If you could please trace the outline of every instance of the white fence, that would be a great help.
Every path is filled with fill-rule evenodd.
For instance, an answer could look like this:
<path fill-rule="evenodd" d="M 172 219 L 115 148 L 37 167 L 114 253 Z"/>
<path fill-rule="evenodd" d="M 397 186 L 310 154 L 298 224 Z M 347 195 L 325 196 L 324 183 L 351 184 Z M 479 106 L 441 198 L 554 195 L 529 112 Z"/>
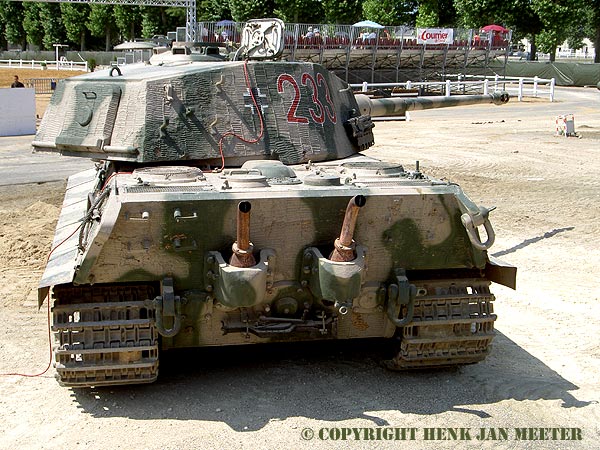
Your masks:
<path fill-rule="evenodd" d="M 88 71 L 88 65 L 87 61 L 73 61 L 61 60 L 57 61 L 27 60 L 0 60 L 0 67 L 13 68 L 27 68 L 43 70 L 47 69 L 66 70 Z"/>
<path fill-rule="evenodd" d="M 548 96 L 549 100 L 553 103 L 554 99 L 555 79 L 542 79 L 537 77 L 531 78 L 511 78 L 513 77 L 500 78 L 499 76 L 477 80 L 470 79 L 466 81 L 463 76 L 458 76 L 456 81 L 449 80 L 436 82 L 414 82 L 408 81 L 404 83 L 373 83 L 351 84 L 351 88 L 359 88 L 364 92 L 374 89 L 387 89 L 400 88 L 408 90 L 414 90 L 414 89 L 443 94 L 447 96 L 459 94 L 488 94 L 489 92 L 506 91 L 513 97 L 517 97 L 518 101 L 522 101 L 525 96 L 532 97 Z"/>

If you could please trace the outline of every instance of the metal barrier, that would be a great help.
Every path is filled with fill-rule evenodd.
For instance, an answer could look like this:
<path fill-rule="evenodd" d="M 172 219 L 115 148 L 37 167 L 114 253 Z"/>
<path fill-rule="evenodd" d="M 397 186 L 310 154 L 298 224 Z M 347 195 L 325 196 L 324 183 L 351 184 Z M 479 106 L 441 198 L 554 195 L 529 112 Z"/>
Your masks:
<path fill-rule="evenodd" d="M 509 92 L 513 97 L 517 97 L 518 101 L 522 101 L 524 96 L 533 97 L 548 96 L 549 100 L 553 103 L 555 92 L 555 78 L 545 79 L 537 77 L 530 78 L 524 77 L 501 77 L 497 75 L 493 77 L 466 77 L 461 74 L 456 76 L 449 76 L 446 78 L 458 78 L 453 84 L 459 92 L 463 93 L 467 85 L 476 86 L 483 83 L 485 89 L 484 94 L 491 86 L 496 91 L 501 90 Z"/>
<path fill-rule="evenodd" d="M 286 23 L 284 34 L 284 52 L 282 59 L 290 61 L 304 61 L 321 64 L 347 81 L 378 80 L 400 81 L 409 78 L 422 80 L 435 78 L 452 70 L 463 70 L 467 73 L 490 75 L 495 72 L 489 67 L 494 63 L 506 64 L 512 36 L 511 31 L 501 33 L 491 32 L 484 33 L 474 29 L 453 29 L 452 43 L 429 44 L 419 39 L 417 28 L 405 26 L 387 26 L 380 28 L 347 25 Z M 243 22 L 220 21 L 216 22 L 199 22 L 197 35 L 199 41 L 225 43 L 233 48 L 239 45 Z"/>
<path fill-rule="evenodd" d="M 57 79 L 51 78 L 31 78 L 22 80 L 26 87 L 34 89 L 36 94 L 49 94 L 53 93 L 56 87 Z"/>
<path fill-rule="evenodd" d="M 409 81 L 402 83 L 370 83 L 364 82 L 360 84 L 349 84 L 354 90 L 360 89 L 363 92 L 380 89 L 392 89 L 396 88 L 403 89 L 407 91 L 414 90 L 418 90 L 420 94 L 429 93 L 434 94 L 442 94 L 446 96 L 461 94 L 488 94 L 489 92 L 506 91 L 517 97 L 518 101 L 522 101 L 525 96 L 531 97 L 548 96 L 550 102 L 554 102 L 555 79 L 542 79 L 537 77 L 531 78 L 517 78 L 509 77 L 501 78 L 497 76 L 493 78 L 485 78 L 478 80 L 472 80 L 467 81 L 464 76 L 454 76 L 459 79 L 456 81 L 449 80 L 436 82 L 413 82 Z M 396 95 L 392 92 L 392 96 Z"/>

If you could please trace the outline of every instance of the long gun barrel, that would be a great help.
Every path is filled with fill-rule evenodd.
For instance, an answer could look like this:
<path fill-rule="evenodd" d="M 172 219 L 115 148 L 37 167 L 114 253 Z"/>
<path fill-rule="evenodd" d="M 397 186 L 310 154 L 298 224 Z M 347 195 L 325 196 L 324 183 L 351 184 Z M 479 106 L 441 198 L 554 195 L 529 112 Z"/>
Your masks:
<path fill-rule="evenodd" d="M 373 117 L 386 116 L 402 116 L 408 111 L 469 105 L 493 103 L 497 105 L 501 105 L 507 103 L 509 99 L 509 93 L 502 91 L 484 95 L 460 95 L 448 97 L 436 96 L 408 98 L 394 98 L 372 99 L 362 93 L 355 96 L 359 106 L 362 115 L 369 115 Z"/>

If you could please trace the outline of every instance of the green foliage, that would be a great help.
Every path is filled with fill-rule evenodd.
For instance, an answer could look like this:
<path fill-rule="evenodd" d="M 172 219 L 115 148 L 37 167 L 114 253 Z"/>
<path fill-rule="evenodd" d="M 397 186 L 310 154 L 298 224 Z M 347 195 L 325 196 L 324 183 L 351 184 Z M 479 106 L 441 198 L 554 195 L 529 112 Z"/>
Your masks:
<path fill-rule="evenodd" d="M 97 65 L 96 59 L 95 58 L 91 58 L 87 60 L 89 70 L 93 73 Z"/>
<path fill-rule="evenodd" d="M 323 21 L 324 17 L 322 2 L 319 0 L 275 0 L 276 9 L 274 10 L 276 16 L 285 22 L 296 23 L 319 23 Z"/>
<path fill-rule="evenodd" d="M 136 33 L 136 25 L 140 23 L 142 19 L 139 7 L 135 6 L 115 5 L 113 9 L 114 20 L 118 30 L 125 39 L 130 40 L 134 40 Z"/>
<path fill-rule="evenodd" d="M 142 37 L 146 39 L 150 38 L 154 35 L 159 34 L 159 30 L 161 29 L 161 10 L 159 7 L 143 6 L 140 7 L 142 20 L 141 23 L 141 33 Z"/>
<path fill-rule="evenodd" d="M 24 16 L 24 8 L 21 2 L 6 1 L 4 2 L 0 2 L 0 29 L 3 33 L 3 37 L 9 42 L 16 44 L 20 44 L 23 50 L 25 48 L 26 40 L 26 33 L 23 26 Z"/>
<path fill-rule="evenodd" d="M 322 0 L 326 23 L 340 24 L 352 24 L 361 20 L 362 16 L 362 1 L 358 0 Z"/>
<path fill-rule="evenodd" d="M 116 35 L 117 30 L 114 22 L 113 13 L 113 8 L 111 5 L 97 4 L 90 4 L 90 14 L 86 25 L 93 36 L 100 37 L 105 37 L 105 51 L 110 51 L 111 43 L 112 36 Z"/>
<path fill-rule="evenodd" d="M 416 14 L 418 3 L 416 0 L 365 0 L 362 5 L 363 16 L 365 19 L 374 21 L 383 25 L 414 25 L 416 22 Z"/>
<path fill-rule="evenodd" d="M 419 3 L 418 12 L 416 20 L 416 26 L 424 28 L 427 27 L 437 27 L 439 24 L 439 7 L 438 0 L 421 0 Z"/>
<path fill-rule="evenodd" d="M 5 32 L 4 28 L 4 24 L 0 19 L 0 51 L 2 51 L 7 50 L 8 46 L 8 42 L 6 40 L 4 36 Z"/>
<path fill-rule="evenodd" d="M 59 3 L 62 16 L 62 20 L 64 24 L 66 32 L 66 35 L 70 42 L 79 45 L 81 51 L 85 50 L 85 35 L 87 28 L 87 20 L 90 14 L 90 7 L 86 4 L 64 3 Z"/>
<path fill-rule="evenodd" d="M 175 27 L 182 26 L 186 23 L 186 11 L 184 8 L 168 7 L 164 9 L 164 14 L 166 22 L 166 27 L 161 34 L 166 34 L 167 31 L 175 31 Z"/>
<path fill-rule="evenodd" d="M 26 35 L 27 42 L 42 48 L 42 42 L 44 35 L 44 30 L 41 18 L 41 3 L 25 2 L 23 4 L 24 12 L 23 25 Z"/>
<path fill-rule="evenodd" d="M 198 20 L 203 21 L 217 21 L 225 19 L 232 19 L 232 14 L 228 1 L 218 0 L 200 0 L 197 4 Z M 185 11 L 180 8 L 172 8 L 184 12 L 183 21 L 178 22 L 181 24 L 185 22 Z"/>
<path fill-rule="evenodd" d="M 62 43 L 63 45 L 66 41 L 66 33 L 61 14 L 61 8 L 59 3 L 40 3 L 40 18 L 42 22 L 42 26 L 44 31 L 44 35 L 42 41 L 42 47 L 47 50 L 51 50 L 54 49 L 53 44 Z"/>
<path fill-rule="evenodd" d="M 584 4 L 582 0 L 564 0 L 560 1 L 536 0 L 532 0 L 532 8 L 539 17 L 544 27 L 536 40 L 541 50 L 551 54 L 551 60 L 554 60 L 554 55 L 555 49 L 565 41 L 569 35 L 568 31 L 572 23 L 577 21 L 577 16 L 579 8 L 588 6 L 587 2 Z"/>
<path fill-rule="evenodd" d="M 275 8 L 275 0 L 230 0 L 229 4 L 233 19 L 238 22 L 243 22 L 252 19 L 271 17 Z"/>
<path fill-rule="evenodd" d="M 596 50 L 596 54 L 594 62 L 600 63 L 600 34 L 600 0 L 592 0 L 591 2 L 579 6 L 577 14 L 578 20 L 570 24 L 567 30 L 567 39 L 570 48 L 579 49 L 583 47 L 583 39 L 586 38 L 592 41 Z"/>
<path fill-rule="evenodd" d="M 112 12 L 112 6 L 103 4 L 90 4 L 90 14 L 87 22 L 87 26 L 93 36 L 100 37 L 105 36 L 106 27 L 113 23 Z"/>
<path fill-rule="evenodd" d="M 453 0 L 438 0 L 438 26 L 443 27 L 457 27 L 457 15 Z"/>
<path fill-rule="evenodd" d="M 458 15 L 458 25 L 467 28 L 479 28 L 488 24 L 497 23 L 501 23 L 502 21 L 500 17 L 500 7 L 495 0 L 454 0 L 454 6 Z"/>

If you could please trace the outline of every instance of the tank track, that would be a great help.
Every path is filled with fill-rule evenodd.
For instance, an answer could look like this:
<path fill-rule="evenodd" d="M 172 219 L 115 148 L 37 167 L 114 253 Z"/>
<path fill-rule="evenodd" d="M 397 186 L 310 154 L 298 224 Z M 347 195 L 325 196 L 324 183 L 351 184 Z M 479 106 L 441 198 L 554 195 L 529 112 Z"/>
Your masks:
<path fill-rule="evenodd" d="M 148 383 L 155 381 L 158 375 L 158 333 L 155 326 L 154 311 L 145 305 L 145 300 L 155 297 L 151 286 L 56 286 L 54 290 L 53 323 L 52 327 L 55 337 L 54 355 L 58 381 L 63 386 L 80 387 Z"/>
<path fill-rule="evenodd" d="M 413 322 L 401 329 L 400 351 L 392 360 L 384 361 L 387 368 L 394 370 L 415 369 L 469 364 L 481 361 L 488 355 L 494 335 L 494 322 L 497 316 L 493 312 L 493 304 L 494 298 L 489 289 L 490 282 L 483 279 L 412 281 L 417 287 L 417 296 L 415 300 Z"/>

